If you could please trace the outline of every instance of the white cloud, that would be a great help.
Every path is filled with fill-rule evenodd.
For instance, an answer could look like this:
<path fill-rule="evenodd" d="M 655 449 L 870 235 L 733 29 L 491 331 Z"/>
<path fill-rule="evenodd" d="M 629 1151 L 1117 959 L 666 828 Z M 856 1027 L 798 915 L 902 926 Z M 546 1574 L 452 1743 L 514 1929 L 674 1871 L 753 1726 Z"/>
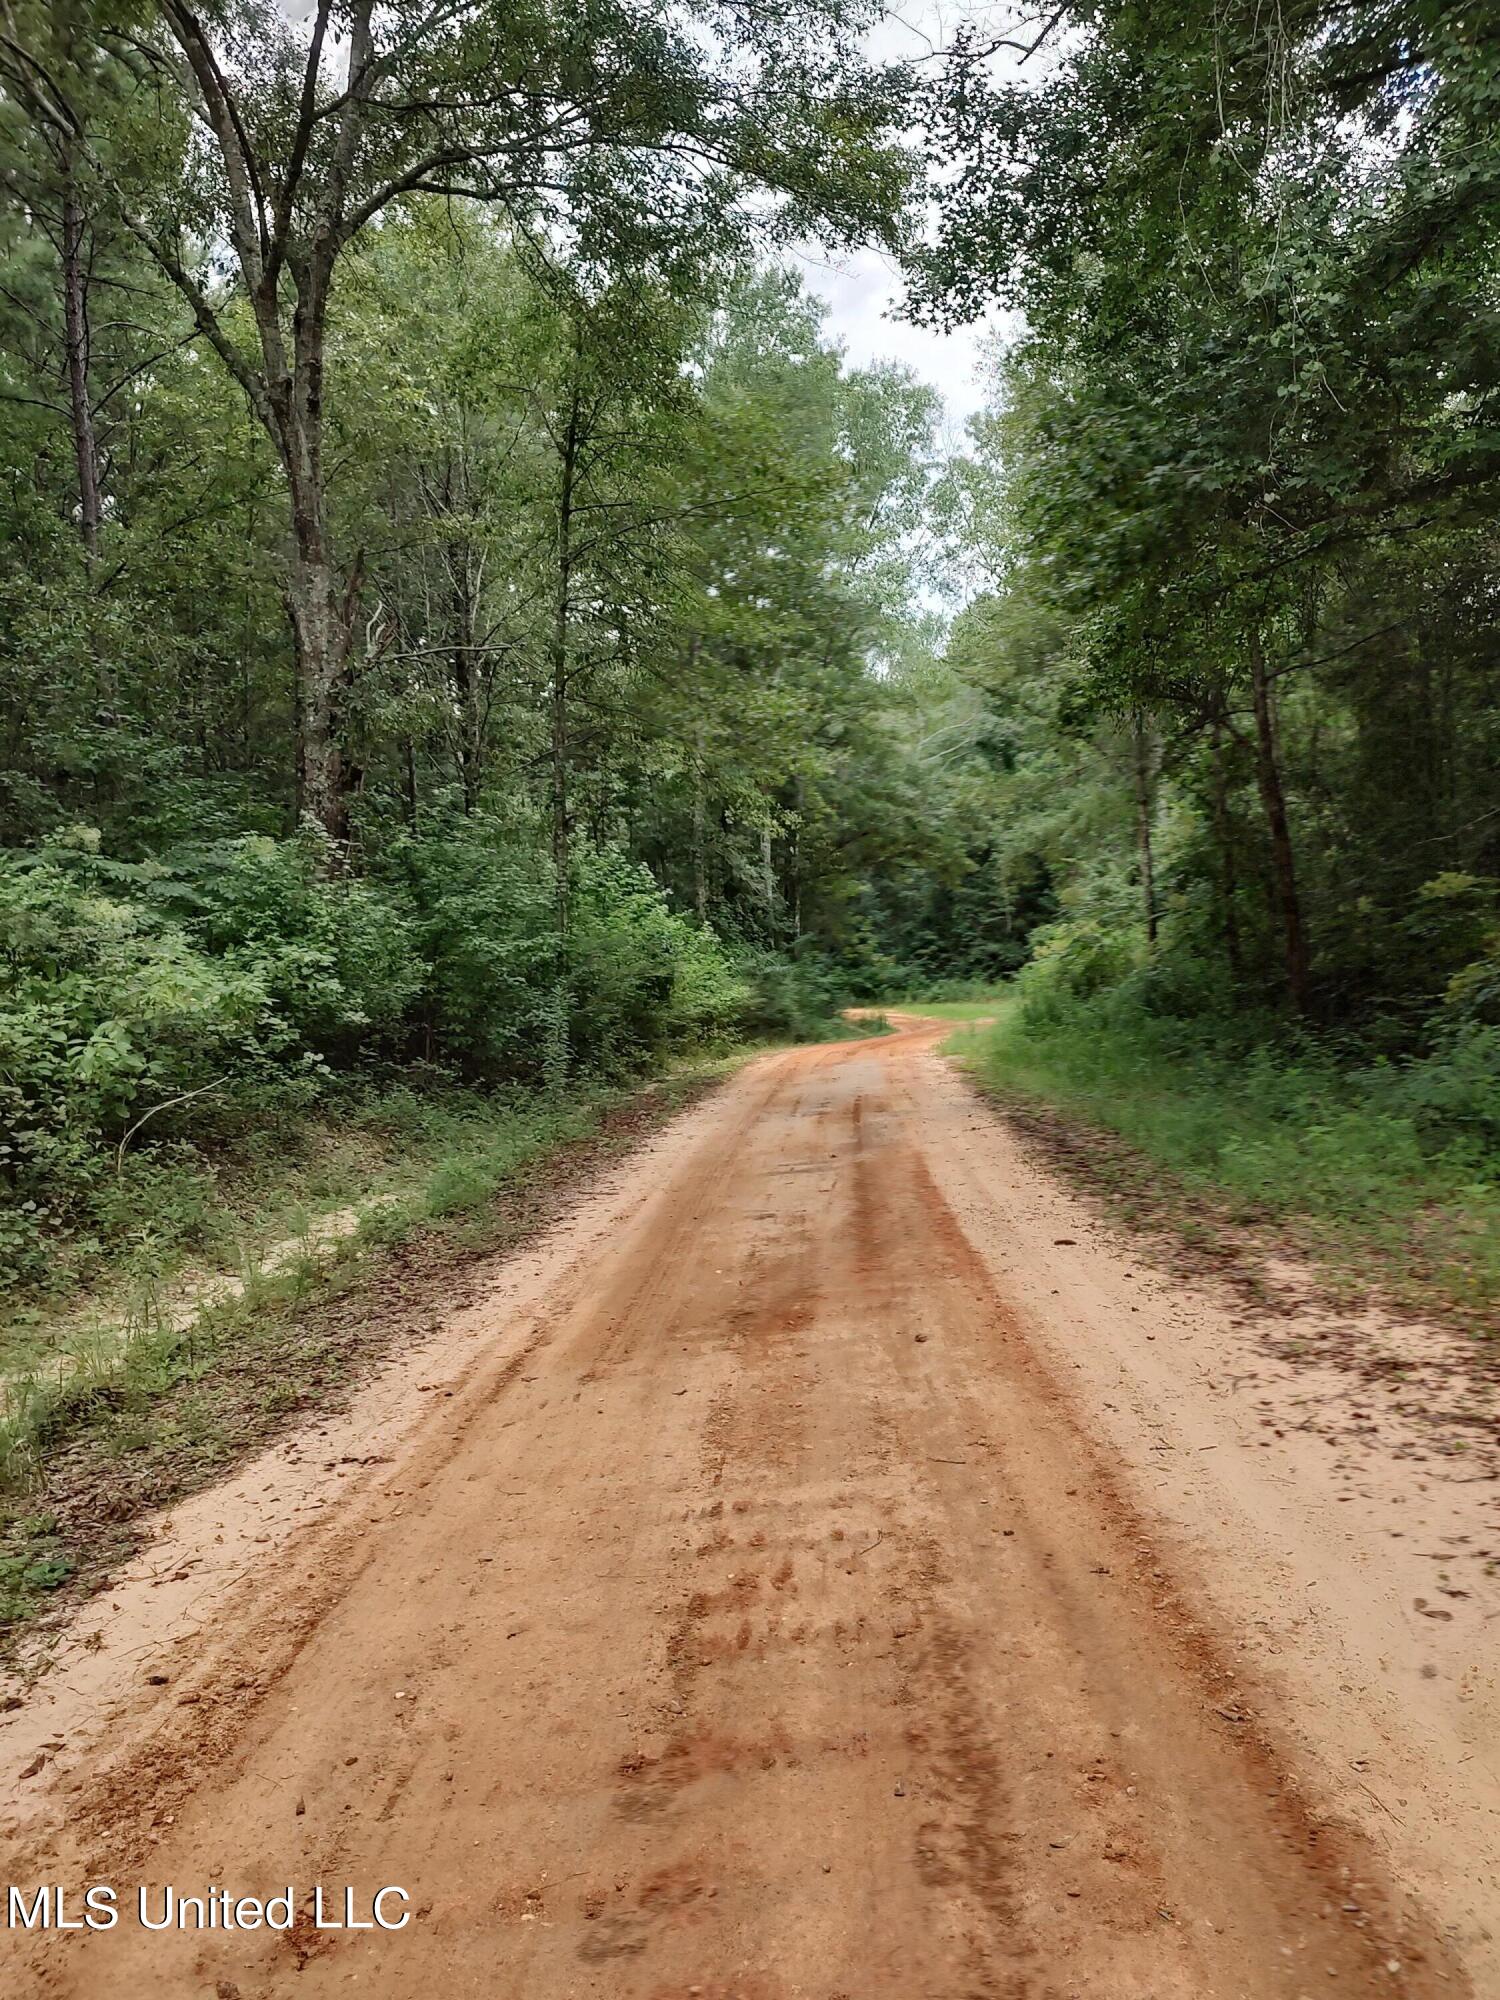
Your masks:
<path fill-rule="evenodd" d="M 985 402 L 984 354 L 1004 316 L 993 315 L 974 325 L 945 330 L 917 325 L 899 316 L 906 286 L 896 262 L 882 252 L 867 248 L 840 255 L 808 247 L 795 257 L 809 289 L 823 299 L 828 309 L 827 331 L 842 344 L 856 366 L 889 360 L 903 364 L 941 393 L 953 443 L 960 442 L 966 422 Z"/>
<path fill-rule="evenodd" d="M 951 444 L 961 444 L 966 423 L 987 401 L 986 356 L 997 333 L 1015 333 L 1016 316 L 995 311 L 977 324 L 946 330 L 916 325 L 900 316 L 906 285 L 894 259 L 869 247 L 840 255 L 804 244 L 795 257 L 809 287 L 828 307 L 828 328 L 857 366 L 888 359 L 904 364 L 942 394 Z M 961 26 L 972 27 L 983 39 L 1014 35 L 1023 42 L 1033 38 L 1046 15 L 1018 0 L 1014 3 L 945 5 L 942 0 L 911 0 L 909 5 L 887 9 L 865 40 L 866 53 L 875 61 L 909 61 L 923 68 L 939 59 Z M 1018 70 L 1018 51 L 997 49 L 990 59 L 991 72 Z"/>

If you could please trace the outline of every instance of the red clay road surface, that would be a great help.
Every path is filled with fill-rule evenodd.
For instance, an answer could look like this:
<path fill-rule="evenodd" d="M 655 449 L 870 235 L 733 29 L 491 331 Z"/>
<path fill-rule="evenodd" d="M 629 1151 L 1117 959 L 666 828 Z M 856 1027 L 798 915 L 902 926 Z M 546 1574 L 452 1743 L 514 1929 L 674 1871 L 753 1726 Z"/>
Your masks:
<path fill-rule="evenodd" d="M 177 1511 L 133 1573 L 87 1612 L 53 1672 L 1 1733 L 8 1880 L 119 1888 L 118 1928 L 63 1937 L 0 1932 L 4 1995 L 550 2000 L 1235 2000 L 1496 1995 L 1494 1605 L 1466 1596 L 1445 1625 L 1411 1613 L 1431 1537 L 1482 1531 L 1474 1500 L 1398 1465 L 1343 1466 L 1307 1426 L 1266 1425 L 1275 1371 L 1236 1391 L 1234 1344 L 1256 1351 L 1234 1312 L 1143 1268 L 1031 1159 L 934 1050 L 944 1030 L 920 1024 L 889 1037 L 762 1057 L 640 1155 L 539 1249 L 496 1269 L 484 1299 L 388 1370 L 352 1413 Z M 292 1930 L 143 1932 L 135 1917 L 139 1884 L 187 1895 L 296 1893 Z M 332 1913 L 396 1884 L 413 1915 L 401 1932 L 316 1929 L 308 1918 L 313 1884 Z"/>

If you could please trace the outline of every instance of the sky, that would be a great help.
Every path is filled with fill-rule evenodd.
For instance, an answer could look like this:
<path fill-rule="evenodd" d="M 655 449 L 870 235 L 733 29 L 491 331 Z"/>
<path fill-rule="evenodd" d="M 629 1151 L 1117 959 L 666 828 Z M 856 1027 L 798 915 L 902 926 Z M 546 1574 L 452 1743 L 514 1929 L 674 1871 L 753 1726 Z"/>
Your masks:
<path fill-rule="evenodd" d="M 912 324 L 899 316 L 904 285 L 894 261 L 876 249 L 862 249 L 840 255 L 807 245 L 797 257 L 809 289 L 823 298 L 828 308 L 828 327 L 857 366 L 888 359 L 902 363 L 941 393 L 946 413 L 947 445 L 961 447 L 967 421 L 986 402 L 985 357 L 1001 324 L 999 318 L 946 332 Z M 945 5 L 945 0 L 896 0 L 864 42 L 873 61 L 909 60 L 924 66 L 933 62 L 961 25 L 971 24 L 984 34 L 1001 34 L 1037 15 L 1023 0 L 1007 4 L 984 4 L 984 0 Z M 1012 65 L 1014 57 L 1001 52 L 992 59 L 995 68 Z"/>
<path fill-rule="evenodd" d="M 946 332 L 913 324 L 898 316 L 904 286 L 894 261 L 877 250 L 863 249 L 841 256 L 810 247 L 796 257 L 809 289 L 823 298 L 828 308 L 827 327 L 857 366 L 883 360 L 900 361 L 943 396 L 949 444 L 962 444 L 966 422 L 986 401 L 982 377 L 985 346 L 993 337 L 993 327 L 983 323 Z"/>

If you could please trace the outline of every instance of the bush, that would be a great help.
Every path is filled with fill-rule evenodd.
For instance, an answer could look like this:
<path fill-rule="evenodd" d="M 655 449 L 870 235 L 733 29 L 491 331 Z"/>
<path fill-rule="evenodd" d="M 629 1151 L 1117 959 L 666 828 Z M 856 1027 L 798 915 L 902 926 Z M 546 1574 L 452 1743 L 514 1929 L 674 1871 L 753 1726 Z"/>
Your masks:
<path fill-rule="evenodd" d="M 186 1148 L 185 1133 L 224 1130 L 236 1111 L 261 1123 L 309 1103 L 334 1074 L 397 1060 L 481 1082 L 540 1084 L 570 1066 L 603 1077 L 637 1068 L 673 1046 L 735 1026 L 748 992 L 714 935 L 674 913 L 647 871 L 610 849 L 578 852 L 568 950 L 561 949 L 549 860 L 537 842 L 477 817 L 435 836 L 397 841 L 380 876 L 365 881 L 330 877 L 319 840 L 251 837 L 175 851 L 166 861 L 124 864 L 101 856 L 90 829 L 69 829 L 42 850 L 0 857 L 0 1275 L 40 1279 L 61 1236 L 82 1248 L 130 1229 L 131 1202 L 155 1214 L 159 1194 L 147 1158 Z M 184 1231 L 204 1209 L 179 1202 Z M 122 1179 L 115 1154 L 132 1140 Z"/>
<path fill-rule="evenodd" d="M 674 1041 L 722 1040 L 738 1032 L 751 996 L 750 984 L 731 960 L 714 931 L 705 927 L 683 924 L 675 958 L 672 990 L 666 1024 Z"/>
<path fill-rule="evenodd" d="M 341 1054 L 369 1040 L 393 1042 L 402 1029 L 425 972 L 415 947 L 414 926 L 402 902 L 375 884 L 329 877 L 321 840 L 309 834 L 287 842 L 254 836 L 197 850 L 172 884 L 178 901 L 190 909 L 192 930 L 205 951 L 256 978 L 287 1031 L 308 1048 Z"/>
<path fill-rule="evenodd" d="M 198 947 L 181 926 L 153 905 L 107 892 L 108 873 L 84 850 L 57 849 L 36 856 L 0 857 L 0 1166 L 8 1199 L 0 1226 L 0 1273 L 34 1277 L 46 1264 L 45 1237 L 75 1229 L 85 1214 L 88 1194 L 110 1169 L 109 1146 L 123 1138 L 142 1111 L 213 1083 L 219 1076 L 253 1062 L 267 1039 L 271 997 L 253 967 L 213 958 Z M 132 870 L 115 875 L 138 886 Z"/>
<path fill-rule="evenodd" d="M 585 851 L 579 856 L 568 957 L 570 1041 L 577 1060 L 598 1071 L 633 1065 L 670 1046 L 724 1030 L 742 1001 L 743 988 L 714 934 L 674 912 L 647 869 L 611 850 Z"/>
<path fill-rule="evenodd" d="M 447 835 L 403 839 L 394 849 L 388 871 L 414 912 L 415 944 L 425 969 L 416 1007 L 420 1052 L 430 1060 L 445 1060 L 475 1077 L 538 1077 L 558 1031 L 560 958 L 551 872 L 533 843 L 516 841 L 512 830 L 486 820 L 471 820 Z"/>
<path fill-rule="evenodd" d="M 746 954 L 739 962 L 745 989 L 740 1011 L 740 1026 L 750 1036 L 773 1040 L 814 1041 L 850 1032 L 849 1025 L 840 1018 L 840 1011 L 851 999 L 849 975 L 840 967 L 813 956 L 790 959 L 768 952 Z"/>
<path fill-rule="evenodd" d="M 1038 1019 L 1077 1000 L 1085 1000 L 1119 985 L 1144 963 L 1144 938 L 1132 928 L 1110 926 L 1098 919 L 1073 919 L 1045 927 L 1036 934 L 1034 956 L 1020 975 L 1019 983 L 1027 1009 Z"/>
<path fill-rule="evenodd" d="M 1451 978 L 1446 989 L 1444 1012 L 1447 1017 L 1460 1022 L 1474 1022 L 1500 1027 L 1500 928 L 1488 936 L 1480 953 Z"/>
<path fill-rule="evenodd" d="M 1472 1021 L 1445 1035 L 1434 1052 L 1420 1059 L 1367 1073 L 1367 1087 L 1374 1099 L 1392 1111 L 1410 1117 L 1428 1145 L 1466 1143 L 1472 1145 L 1477 1155 L 1500 1154 L 1500 1028 Z"/>
<path fill-rule="evenodd" d="M 425 1053 L 441 1055 L 472 1075 L 539 1082 L 564 1053 L 572 1065 L 602 1074 L 638 1066 L 674 1043 L 723 1032 L 733 1022 L 744 990 L 716 937 L 674 912 L 647 870 L 613 850 L 581 847 L 575 858 L 567 953 L 561 951 L 551 870 L 539 851 L 492 826 L 489 840 L 475 841 L 471 821 L 450 837 L 407 840 L 397 851 L 402 878 L 416 910 L 415 939 L 426 966 L 420 1001 Z"/>

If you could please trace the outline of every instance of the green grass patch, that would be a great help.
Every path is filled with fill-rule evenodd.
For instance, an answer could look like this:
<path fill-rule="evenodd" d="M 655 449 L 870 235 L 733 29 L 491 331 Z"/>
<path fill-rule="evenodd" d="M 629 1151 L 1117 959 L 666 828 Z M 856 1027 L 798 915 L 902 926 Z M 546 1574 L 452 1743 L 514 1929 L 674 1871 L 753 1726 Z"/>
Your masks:
<path fill-rule="evenodd" d="M 1008 989 L 998 987 L 993 993 L 981 998 L 941 1001 L 894 1001 L 887 1003 L 891 1010 L 962 1024 L 993 1019 L 1008 1000 Z"/>
<path fill-rule="evenodd" d="M 952 1044 L 983 1085 L 1005 1097 L 1050 1107 L 1119 1138 L 1167 1178 L 1165 1192 L 1210 1203 L 1230 1225 L 1273 1225 L 1321 1263 L 1346 1291 L 1377 1288 L 1410 1304 L 1456 1308 L 1475 1326 L 1493 1331 L 1500 1297 L 1500 1165 L 1491 1136 L 1483 1080 L 1467 1082 L 1462 1051 L 1421 1064 L 1347 1066 L 1313 1047 L 1303 1052 L 1271 1047 L 1224 1055 L 1211 1047 L 1207 1030 L 1136 1013 L 1113 1019 L 1105 1007 L 1033 1008 L 1012 999 L 992 1029 L 968 1032 Z"/>

